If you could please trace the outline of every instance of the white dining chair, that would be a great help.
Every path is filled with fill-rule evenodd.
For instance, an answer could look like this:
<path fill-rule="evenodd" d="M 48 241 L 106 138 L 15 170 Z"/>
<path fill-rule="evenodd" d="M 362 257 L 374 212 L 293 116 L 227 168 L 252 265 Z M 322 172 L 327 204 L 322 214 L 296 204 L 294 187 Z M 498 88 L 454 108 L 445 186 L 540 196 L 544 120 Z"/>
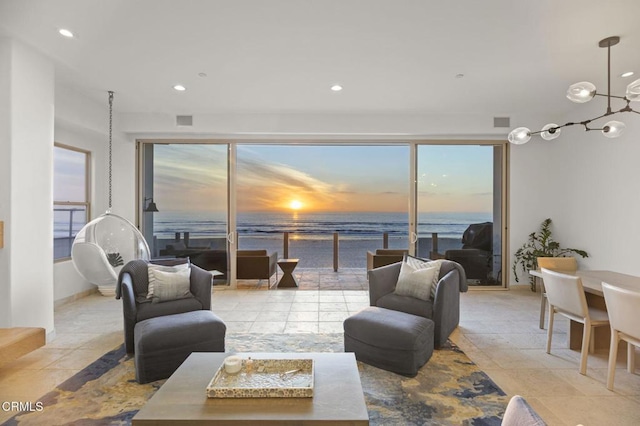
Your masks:
<path fill-rule="evenodd" d="M 537 262 L 538 268 L 545 268 L 551 270 L 558 271 L 575 272 L 577 269 L 577 261 L 575 257 L 538 257 Z M 540 317 L 539 321 L 540 323 L 539 328 L 544 330 L 544 325 L 545 311 L 547 303 L 547 296 L 545 291 L 544 282 L 541 283 L 541 298 Z"/>
<path fill-rule="evenodd" d="M 550 353 L 553 329 L 554 314 L 558 313 L 572 320 L 583 324 L 583 333 L 581 353 L 580 374 L 586 374 L 588 352 L 593 350 L 592 328 L 609 325 L 609 319 L 606 311 L 588 306 L 580 277 L 557 272 L 542 268 L 542 273 L 549 304 L 549 319 L 546 352 Z"/>
<path fill-rule="evenodd" d="M 603 282 L 602 285 L 606 306 L 609 313 L 611 332 L 611 339 L 609 355 L 607 382 L 607 389 L 612 390 L 614 381 L 618 346 L 620 340 L 627 341 L 627 371 L 633 374 L 635 371 L 635 346 L 640 347 L 640 322 L 638 322 L 637 316 L 640 309 L 640 293 L 631 290 L 625 289 Z"/>

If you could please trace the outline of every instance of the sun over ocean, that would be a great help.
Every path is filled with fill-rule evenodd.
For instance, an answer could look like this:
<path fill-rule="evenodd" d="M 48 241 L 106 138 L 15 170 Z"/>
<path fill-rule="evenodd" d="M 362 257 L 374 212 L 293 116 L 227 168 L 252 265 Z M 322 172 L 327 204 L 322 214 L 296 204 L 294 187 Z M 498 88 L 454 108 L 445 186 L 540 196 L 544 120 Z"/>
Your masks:
<path fill-rule="evenodd" d="M 295 212 L 279 213 L 266 212 L 262 213 L 238 213 L 237 228 L 240 249 L 266 249 L 271 252 L 276 250 L 282 258 L 284 232 L 290 232 L 289 257 L 300 258 L 299 267 L 323 268 L 332 266 L 333 234 L 339 232 L 339 264 L 341 268 L 364 268 L 366 264 L 366 251 L 382 248 L 383 233 L 389 234 L 389 248 L 408 248 L 408 213 L 353 212 L 343 213 L 317 213 Z M 198 246 L 197 239 L 223 238 L 226 233 L 226 217 L 225 213 L 169 211 L 154 213 L 154 234 L 158 240 L 173 240 L 177 232 L 189 232 L 190 244 Z M 453 212 L 449 213 L 420 213 L 418 217 L 418 232 L 421 240 L 420 247 L 431 247 L 431 233 L 437 233 L 440 253 L 449 248 L 460 247 L 462 234 L 469 224 L 492 221 L 492 213 Z"/>

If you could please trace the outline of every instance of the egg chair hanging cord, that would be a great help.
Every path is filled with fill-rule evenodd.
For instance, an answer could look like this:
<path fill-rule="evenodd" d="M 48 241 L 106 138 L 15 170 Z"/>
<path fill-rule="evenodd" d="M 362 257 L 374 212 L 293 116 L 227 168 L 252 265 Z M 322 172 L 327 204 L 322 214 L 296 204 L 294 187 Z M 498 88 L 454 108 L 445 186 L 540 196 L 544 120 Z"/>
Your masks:
<path fill-rule="evenodd" d="M 113 91 L 109 91 L 108 180 L 108 208 L 105 214 L 101 215 L 85 225 L 75 236 L 71 249 L 71 257 L 75 268 L 87 281 L 98 286 L 98 290 L 105 296 L 115 295 L 119 269 L 128 262 L 135 259 L 150 260 L 150 252 L 147 242 L 136 226 L 124 218 L 111 213 L 112 203 L 112 149 Z"/>
<path fill-rule="evenodd" d="M 108 135 L 109 143 L 108 148 L 109 152 L 108 163 L 108 207 L 107 212 L 110 213 L 112 205 L 112 132 L 113 110 L 113 105 L 114 91 L 108 91 L 109 98 L 109 137 Z"/>

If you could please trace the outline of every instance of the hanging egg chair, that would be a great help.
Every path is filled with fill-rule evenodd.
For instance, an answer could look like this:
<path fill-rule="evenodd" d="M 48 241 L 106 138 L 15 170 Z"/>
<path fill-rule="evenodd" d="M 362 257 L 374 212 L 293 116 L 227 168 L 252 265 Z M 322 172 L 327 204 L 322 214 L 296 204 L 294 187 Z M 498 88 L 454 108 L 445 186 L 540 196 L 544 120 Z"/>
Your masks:
<path fill-rule="evenodd" d="M 138 229 L 129 221 L 115 214 L 105 213 L 84 226 L 75 237 L 72 247 L 72 260 L 77 271 L 88 281 L 98 286 L 100 292 L 106 296 L 115 296 L 115 288 L 120 269 L 129 261 L 137 259 L 150 260 L 150 250 L 146 241 Z"/>
<path fill-rule="evenodd" d="M 77 272 L 89 282 L 98 286 L 99 291 L 105 296 L 114 296 L 119 272 L 122 267 L 131 260 L 139 259 L 150 260 L 150 249 L 142 234 L 131 222 L 117 215 L 111 213 L 111 197 L 112 115 L 113 92 L 109 91 L 109 208 L 106 213 L 89 222 L 79 231 L 74 240 L 71 252 L 72 261 Z"/>

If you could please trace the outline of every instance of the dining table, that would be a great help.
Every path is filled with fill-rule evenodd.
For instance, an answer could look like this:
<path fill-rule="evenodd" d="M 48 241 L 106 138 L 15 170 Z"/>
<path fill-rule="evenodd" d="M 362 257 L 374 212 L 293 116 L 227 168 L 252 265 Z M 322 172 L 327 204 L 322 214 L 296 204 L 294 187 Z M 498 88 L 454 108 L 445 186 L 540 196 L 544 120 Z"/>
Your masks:
<path fill-rule="evenodd" d="M 606 305 L 602 288 L 602 281 L 614 286 L 640 292 L 640 277 L 622 273 L 606 270 L 582 270 L 578 269 L 577 271 L 566 271 L 556 270 L 559 272 L 580 277 L 581 279 L 588 306 L 594 307 L 606 310 Z M 583 325 L 570 319 L 570 324 L 568 332 L 568 344 L 570 349 L 580 350 L 582 345 Z M 596 349 L 609 348 L 611 335 L 609 327 L 598 327 L 593 335 L 594 343 Z M 540 288 L 544 291 L 541 272 L 538 268 L 537 270 L 530 270 L 529 274 L 534 277 L 541 284 Z"/>

